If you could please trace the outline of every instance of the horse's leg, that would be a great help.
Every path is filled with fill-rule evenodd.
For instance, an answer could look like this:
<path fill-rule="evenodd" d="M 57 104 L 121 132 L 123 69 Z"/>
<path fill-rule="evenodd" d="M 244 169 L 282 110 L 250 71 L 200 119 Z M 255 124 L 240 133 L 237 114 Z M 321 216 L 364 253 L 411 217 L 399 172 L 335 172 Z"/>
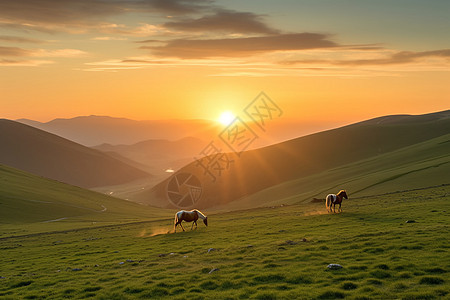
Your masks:
<path fill-rule="evenodd" d="M 183 227 L 181 222 L 179 223 L 183 231 L 185 231 L 184 227 Z"/>
<path fill-rule="evenodd" d="M 335 204 L 333 204 L 333 211 L 335 214 Z"/>
<path fill-rule="evenodd" d="M 192 222 L 191 228 L 191 232 L 192 231 L 194 223 L 196 223 L 194 222 L 196 221 Z"/>
<path fill-rule="evenodd" d="M 340 203 L 339 206 L 339 211 L 342 212 L 341 205 L 343 203 Z"/>

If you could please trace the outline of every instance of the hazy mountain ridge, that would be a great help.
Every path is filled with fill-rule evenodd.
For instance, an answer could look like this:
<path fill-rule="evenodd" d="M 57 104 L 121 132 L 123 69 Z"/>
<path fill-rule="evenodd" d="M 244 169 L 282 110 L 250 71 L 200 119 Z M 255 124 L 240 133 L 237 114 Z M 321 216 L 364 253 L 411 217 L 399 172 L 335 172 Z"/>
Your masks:
<path fill-rule="evenodd" d="M 63 137 L 86 146 L 96 146 L 107 143 L 114 145 L 124 144 L 128 145 L 147 140 L 164 139 L 174 141 L 190 136 L 201 138 L 213 136 L 217 133 L 220 128 L 216 122 L 205 120 L 148 120 L 140 121 L 123 118 L 90 115 L 92 116 L 81 116 L 68 119 L 59 118 L 48 122 L 43 123 L 26 119 L 20 119 L 16 121 L 47 131 Z"/>
<path fill-rule="evenodd" d="M 201 151 L 205 144 L 203 140 L 192 137 L 188 137 L 175 141 L 163 140 L 149 140 L 130 145 L 118 145 L 104 144 L 93 147 L 93 148 L 112 155 L 118 155 L 138 163 L 142 166 L 141 168 L 153 174 L 157 175 L 162 173 L 166 170 L 170 168 L 177 170 L 193 160 L 193 157 Z M 163 174 L 165 179 L 167 177 L 167 173 Z"/>

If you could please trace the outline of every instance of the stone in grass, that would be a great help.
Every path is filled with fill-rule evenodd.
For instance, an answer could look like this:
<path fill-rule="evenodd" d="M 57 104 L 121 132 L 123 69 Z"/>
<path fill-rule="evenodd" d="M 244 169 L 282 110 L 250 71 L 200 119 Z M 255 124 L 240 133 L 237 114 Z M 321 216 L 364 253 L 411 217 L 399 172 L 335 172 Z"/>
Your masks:
<path fill-rule="evenodd" d="M 218 250 L 214 248 L 210 248 L 206 251 L 209 253 L 213 251 L 214 251 Z"/>
<path fill-rule="evenodd" d="M 414 220 L 408 220 L 404 223 L 416 223 L 416 221 Z"/>
<path fill-rule="evenodd" d="M 157 256 L 162 257 L 164 257 L 168 255 L 169 254 L 163 253 L 162 253 Z"/>
<path fill-rule="evenodd" d="M 121 265 L 125 263 L 124 262 L 120 262 L 117 264 Z"/>
<path fill-rule="evenodd" d="M 83 269 L 79 268 L 73 268 L 72 271 L 80 271 Z"/>
<path fill-rule="evenodd" d="M 134 262 L 134 260 L 128 259 L 127 258 L 126 262 L 131 262 L 129 263 Z"/>
<path fill-rule="evenodd" d="M 6 277 L 0 276 L 0 279 L 6 279 Z"/>
<path fill-rule="evenodd" d="M 213 272 L 221 270 L 218 268 L 214 268 L 212 269 L 207 273 L 209 274 L 213 273 Z"/>
<path fill-rule="evenodd" d="M 340 269 L 344 267 L 339 264 L 330 264 L 326 267 L 329 269 L 333 269 L 331 270 L 336 269 Z"/>
<path fill-rule="evenodd" d="M 295 245 L 299 243 L 291 240 L 288 240 L 284 243 L 287 245 Z"/>

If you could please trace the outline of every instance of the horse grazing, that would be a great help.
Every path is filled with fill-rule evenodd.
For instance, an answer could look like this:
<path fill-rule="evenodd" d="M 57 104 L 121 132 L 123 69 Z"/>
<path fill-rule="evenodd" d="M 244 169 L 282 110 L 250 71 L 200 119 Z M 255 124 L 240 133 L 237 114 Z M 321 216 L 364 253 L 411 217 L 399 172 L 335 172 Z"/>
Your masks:
<path fill-rule="evenodd" d="M 331 207 L 333 204 L 333 210 L 335 213 L 335 205 L 339 203 L 339 207 L 338 211 L 342 211 L 341 206 L 343 198 L 348 199 L 348 198 L 347 194 L 345 190 L 341 190 L 338 194 L 331 194 L 327 195 L 326 199 L 326 203 L 327 211 L 331 212 Z"/>
<path fill-rule="evenodd" d="M 200 217 L 201 218 L 206 226 L 207 226 L 207 217 L 202 213 L 198 210 L 194 209 L 195 210 L 187 211 L 181 210 L 175 214 L 174 227 L 175 232 L 176 232 L 176 228 L 178 224 L 180 225 L 184 232 L 185 230 L 181 223 L 182 221 L 189 222 L 193 222 L 191 227 L 191 231 L 192 230 L 194 223 L 197 229 L 197 221 Z"/>

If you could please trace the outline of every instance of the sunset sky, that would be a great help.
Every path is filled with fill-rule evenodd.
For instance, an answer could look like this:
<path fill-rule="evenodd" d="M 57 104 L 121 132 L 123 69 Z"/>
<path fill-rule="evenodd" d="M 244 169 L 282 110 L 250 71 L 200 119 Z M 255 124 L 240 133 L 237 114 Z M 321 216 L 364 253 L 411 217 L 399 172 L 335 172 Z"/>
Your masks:
<path fill-rule="evenodd" d="M 379 1 L 295 0 L 272 1 L 264 0 L 195 1 L 177 0 L 23 0 L 19 1 L 0 1 L 0 117 L 9 119 L 28 118 L 41 121 L 93 114 L 139 119 L 217 119 L 223 111 L 230 110 L 237 115 L 262 90 L 283 109 L 285 118 L 312 122 L 329 121 L 347 123 L 387 114 L 406 113 L 417 114 L 449 109 L 450 83 L 450 1 L 386 0 Z"/>

